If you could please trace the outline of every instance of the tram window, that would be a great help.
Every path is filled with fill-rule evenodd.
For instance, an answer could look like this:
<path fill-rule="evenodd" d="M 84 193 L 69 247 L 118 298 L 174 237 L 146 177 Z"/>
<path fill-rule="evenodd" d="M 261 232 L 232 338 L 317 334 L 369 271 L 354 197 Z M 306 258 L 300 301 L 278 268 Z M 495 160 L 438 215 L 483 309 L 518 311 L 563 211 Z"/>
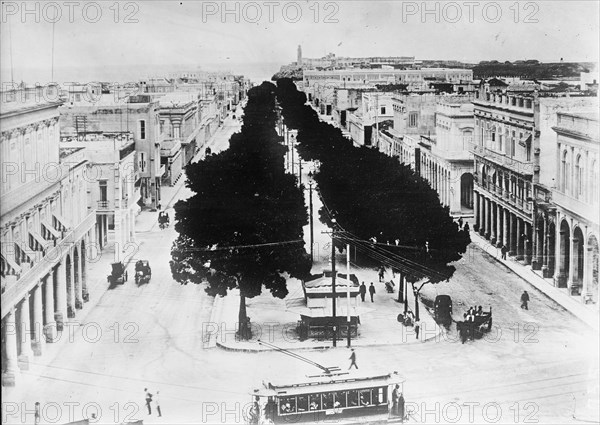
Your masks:
<path fill-rule="evenodd" d="M 358 390 L 350 390 L 348 393 L 348 406 L 352 407 L 357 406 L 358 406 Z"/>
<path fill-rule="evenodd" d="M 333 407 L 333 393 L 323 393 L 322 395 L 323 405 L 323 409 L 332 409 Z"/>
<path fill-rule="evenodd" d="M 344 408 L 347 407 L 347 400 L 346 395 L 347 397 L 347 392 L 345 391 L 339 391 L 335 393 L 335 398 L 334 407 Z"/>
<path fill-rule="evenodd" d="M 310 410 L 320 410 L 321 408 L 321 403 L 320 394 L 313 394 L 309 396 L 309 404 Z"/>
<path fill-rule="evenodd" d="M 359 394 L 360 400 L 360 405 L 363 406 L 367 406 L 372 404 L 371 401 L 371 391 L 372 390 L 369 389 L 365 390 L 360 390 Z"/>
<path fill-rule="evenodd" d="M 308 396 L 306 395 L 302 395 L 304 396 L 298 396 L 297 401 L 297 408 L 298 412 L 304 412 L 308 410 L 309 405 L 308 400 Z"/>
<path fill-rule="evenodd" d="M 295 397 L 282 397 L 280 400 L 280 413 L 282 414 L 295 413 L 296 411 L 296 401 Z"/>

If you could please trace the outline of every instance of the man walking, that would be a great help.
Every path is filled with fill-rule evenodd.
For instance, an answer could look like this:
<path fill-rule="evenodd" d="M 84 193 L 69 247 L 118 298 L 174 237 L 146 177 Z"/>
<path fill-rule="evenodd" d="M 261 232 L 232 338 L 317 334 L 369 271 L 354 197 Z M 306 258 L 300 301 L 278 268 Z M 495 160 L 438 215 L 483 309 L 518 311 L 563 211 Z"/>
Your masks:
<path fill-rule="evenodd" d="M 375 293 L 375 289 L 372 281 L 369 288 L 369 292 L 370 296 L 372 302 L 374 302 L 374 298 L 373 298 Z"/>
<path fill-rule="evenodd" d="M 521 296 L 521 308 L 524 309 L 528 310 L 528 303 L 530 299 L 528 294 L 526 290 L 525 290 Z"/>
<path fill-rule="evenodd" d="M 384 266 L 381 266 L 379 270 L 379 282 L 382 282 L 384 278 L 385 269 Z"/>
<path fill-rule="evenodd" d="M 152 394 L 150 393 L 149 392 L 147 388 L 144 388 L 145 396 L 145 400 L 148 411 L 148 415 L 151 415 L 151 410 Z"/>
<path fill-rule="evenodd" d="M 158 413 L 158 417 L 160 417 L 162 416 L 161 412 L 160 401 L 159 391 L 157 389 L 154 399 L 155 404 L 157 413 Z"/>
<path fill-rule="evenodd" d="M 359 291 L 361 298 L 362 302 L 366 301 L 365 300 L 366 292 L 366 286 L 364 282 L 365 281 L 363 281 L 359 289 Z"/>
<path fill-rule="evenodd" d="M 502 245 L 501 250 L 502 259 L 505 260 L 506 260 L 507 249 L 506 245 Z"/>
<path fill-rule="evenodd" d="M 462 217 L 459 217 L 458 221 L 459 229 L 462 229 L 463 227 L 463 222 Z"/>
<path fill-rule="evenodd" d="M 417 341 L 419 339 L 420 323 L 420 321 L 415 319 L 414 326 L 416 337 Z"/>
<path fill-rule="evenodd" d="M 351 349 L 351 355 L 349 358 L 351 361 L 350 367 L 347 369 L 350 370 L 354 365 L 358 370 L 358 367 L 356 363 L 356 354 L 354 350 L 355 349 Z"/>

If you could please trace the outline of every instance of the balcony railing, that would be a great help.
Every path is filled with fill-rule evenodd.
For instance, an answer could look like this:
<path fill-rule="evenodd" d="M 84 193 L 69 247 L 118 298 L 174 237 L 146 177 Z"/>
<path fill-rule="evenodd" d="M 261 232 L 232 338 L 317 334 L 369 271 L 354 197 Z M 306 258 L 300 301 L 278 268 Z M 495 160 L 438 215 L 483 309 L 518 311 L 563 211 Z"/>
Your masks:
<path fill-rule="evenodd" d="M 534 172 L 534 164 L 530 161 L 522 161 L 515 159 L 494 151 L 484 146 L 479 145 L 472 143 L 470 150 L 473 154 L 491 161 L 510 169 L 520 174 L 527 175 L 532 175 Z"/>
<path fill-rule="evenodd" d="M 109 201 L 105 200 L 99 200 L 98 202 L 97 200 L 98 208 L 99 209 L 108 209 L 109 207 Z"/>

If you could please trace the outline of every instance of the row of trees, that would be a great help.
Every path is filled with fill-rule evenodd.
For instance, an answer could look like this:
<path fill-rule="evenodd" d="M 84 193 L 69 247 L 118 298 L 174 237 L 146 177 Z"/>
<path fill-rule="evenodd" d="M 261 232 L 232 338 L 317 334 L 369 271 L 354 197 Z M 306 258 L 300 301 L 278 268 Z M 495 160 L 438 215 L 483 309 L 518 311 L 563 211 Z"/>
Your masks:
<path fill-rule="evenodd" d="M 417 293 L 421 289 L 414 284 L 424 280 L 434 283 L 451 278 L 455 270 L 451 263 L 460 259 L 470 241 L 468 233 L 459 229 L 449 213 L 449 209 L 441 205 L 437 192 L 408 166 L 372 148 L 357 147 L 336 128 L 321 121 L 316 113 L 306 102 L 306 95 L 298 90 L 290 79 L 277 81 L 277 95 L 287 127 L 298 129 L 299 154 L 305 160 L 318 160 L 321 165 L 315 178 L 326 207 L 320 211 L 322 221 L 331 225 L 330 211 L 336 211 L 336 220 L 343 228 L 339 238 L 342 245 L 348 242 L 360 244 L 361 252 L 397 270 L 410 282 Z M 373 240 L 372 244 L 363 244 L 363 240 Z"/>
<path fill-rule="evenodd" d="M 175 203 L 176 230 L 179 234 L 172 248 L 171 270 L 174 279 L 182 284 L 193 283 L 206 283 L 206 293 L 215 296 L 225 296 L 231 289 L 238 288 L 240 293 L 239 336 L 247 339 L 250 335 L 246 310 L 246 299 L 259 295 L 264 287 L 276 297 L 283 298 L 287 295 L 286 275 L 302 279 L 309 275 L 311 266 L 310 257 L 304 248 L 303 227 L 308 221 L 303 193 L 294 176 L 285 172 L 283 159 L 286 151 L 275 129 L 277 118 L 276 110 L 275 85 L 266 82 L 249 91 L 242 130 L 231 137 L 229 149 L 209 156 L 197 163 L 190 164 L 186 169 L 187 179 L 186 184 L 195 194 L 188 199 Z"/>

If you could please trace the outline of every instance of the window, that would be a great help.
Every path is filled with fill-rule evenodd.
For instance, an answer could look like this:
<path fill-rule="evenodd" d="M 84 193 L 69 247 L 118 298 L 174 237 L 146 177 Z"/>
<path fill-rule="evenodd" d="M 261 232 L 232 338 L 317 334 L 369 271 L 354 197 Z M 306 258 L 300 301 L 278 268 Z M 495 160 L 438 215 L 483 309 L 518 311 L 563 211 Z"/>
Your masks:
<path fill-rule="evenodd" d="M 386 113 L 386 107 L 384 106 L 380 108 L 381 112 L 379 112 L 383 115 L 387 114 Z"/>
<path fill-rule="evenodd" d="M 562 192 L 566 193 L 568 188 L 568 170 L 569 166 L 568 161 L 568 154 L 566 150 L 563 153 L 562 157 L 560 175 L 559 187 Z"/>
<path fill-rule="evenodd" d="M 583 198 L 583 187 L 584 183 L 583 172 L 583 166 L 580 154 L 578 155 L 576 160 L 575 167 L 575 185 L 574 196 L 577 198 Z"/>
<path fill-rule="evenodd" d="M 409 127 L 417 127 L 417 123 L 418 113 L 416 112 L 410 112 L 409 115 Z"/>
<path fill-rule="evenodd" d="M 531 145 L 529 144 L 527 144 L 525 150 L 526 148 L 526 159 L 527 161 L 531 161 Z"/>
<path fill-rule="evenodd" d="M 145 140 L 146 138 L 146 121 L 144 120 L 140 120 L 139 123 L 139 136 L 141 140 Z"/>
<path fill-rule="evenodd" d="M 139 160 L 139 168 L 141 172 L 145 172 L 146 166 L 146 158 L 145 160 L 146 153 L 142 152 L 140 152 L 139 155 L 140 155 Z"/>
<path fill-rule="evenodd" d="M 99 201 L 102 202 L 107 202 L 108 198 L 107 197 L 107 180 L 100 180 L 99 183 Z"/>

